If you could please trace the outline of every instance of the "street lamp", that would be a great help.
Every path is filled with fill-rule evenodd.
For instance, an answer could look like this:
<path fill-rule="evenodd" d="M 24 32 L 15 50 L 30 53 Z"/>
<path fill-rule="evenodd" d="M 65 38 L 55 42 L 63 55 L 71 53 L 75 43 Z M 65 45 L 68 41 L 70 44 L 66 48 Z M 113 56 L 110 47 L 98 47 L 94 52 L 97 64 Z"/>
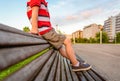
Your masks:
<path fill-rule="evenodd" d="M 75 45 L 75 37 L 73 32 L 73 42 Z"/>
<path fill-rule="evenodd" d="M 115 36 L 115 45 L 117 43 L 116 38 L 116 33 Z"/>
<path fill-rule="evenodd" d="M 102 44 L 102 32 L 103 26 L 101 25 L 99 25 L 100 33 L 100 44 Z"/>

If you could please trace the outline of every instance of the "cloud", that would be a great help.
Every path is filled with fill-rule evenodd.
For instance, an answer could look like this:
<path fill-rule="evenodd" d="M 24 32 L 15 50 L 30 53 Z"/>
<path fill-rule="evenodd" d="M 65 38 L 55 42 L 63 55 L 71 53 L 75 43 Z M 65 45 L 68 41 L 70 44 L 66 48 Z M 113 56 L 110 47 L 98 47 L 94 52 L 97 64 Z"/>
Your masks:
<path fill-rule="evenodd" d="M 68 30 L 75 30 L 80 29 L 80 27 L 82 28 L 87 25 L 94 23 L 100 24 L 104 24 L 104 21 L 109 17 L 114 15 L 112 14 L 118 14 L 120 11 L 120 0 L 99 0 L 101 1 L 95 0 L 94 2 L 90 0 L 83 1 L 81 0 L 59 0 L 61 1 L 57 1 L 59 2 L 55 4 L 50 6 L 50 13 L 52 14 L 51 19 L 52 17 L 52 23 L 55 27 L 56 24 L 58 24 L 58 26 L 62 28 L 65 31 L 69 31 L 66 29 L 71 28 Z"/>
<path fill-rule="evenodd" d="M 91 9 L 78 12 L 78 13 L 66 16 L 66 20 L 69 20 L 67 21 L 72 20 L 84 20 L 89 19 L 89 18 L 97 15 L 98 14 L 102 13 L 104 11 L 100 8 L 94 8 L 96 9 Z"/>

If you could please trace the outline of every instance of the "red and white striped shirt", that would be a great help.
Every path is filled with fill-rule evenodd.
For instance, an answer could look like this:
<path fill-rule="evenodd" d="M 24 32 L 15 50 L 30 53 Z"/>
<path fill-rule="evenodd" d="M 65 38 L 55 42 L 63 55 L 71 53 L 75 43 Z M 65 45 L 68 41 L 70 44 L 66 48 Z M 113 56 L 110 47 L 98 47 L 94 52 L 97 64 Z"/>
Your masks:
<path fill-rule="evenodd" d="M 52 28 L 50 21 L 50 17 L 49 12 L 47 6 L 47 2 L 44 0 L 28 0 L 27 5 L 27 15 L 30 21 L 31 21 L 32 17 L 31 19 L 32 13 L 32 9 L 30 9 L 34 6 L 39 6 L 38 19 L 38 30 L 41 35 L 42 35 L 50 31 Z"/>

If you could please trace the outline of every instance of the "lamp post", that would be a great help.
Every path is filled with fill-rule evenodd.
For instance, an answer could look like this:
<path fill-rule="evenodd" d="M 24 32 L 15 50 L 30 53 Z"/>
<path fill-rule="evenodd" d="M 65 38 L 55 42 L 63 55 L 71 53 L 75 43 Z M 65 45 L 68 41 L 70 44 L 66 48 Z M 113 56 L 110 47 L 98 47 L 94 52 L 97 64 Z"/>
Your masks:
<path fill-rule="evenodd" d="M 102 44 L 102 32 L 103 26 L 101 25 L 99 25 L 100 33 L 100 44 Z"/>
<path fill-rule="evenodd" d="M 73 42 L 75 45 L 75 37 L 73 32 Z"/>
<path fill-rule="evenodd" d="M 116 33 L 115 36 L 115 45 L 117 43 L 116 38 Z"/>
<path fill-rule="evenodd" d="M 102 44 L 102 31 L 100 29 L 100 44 Z"/>

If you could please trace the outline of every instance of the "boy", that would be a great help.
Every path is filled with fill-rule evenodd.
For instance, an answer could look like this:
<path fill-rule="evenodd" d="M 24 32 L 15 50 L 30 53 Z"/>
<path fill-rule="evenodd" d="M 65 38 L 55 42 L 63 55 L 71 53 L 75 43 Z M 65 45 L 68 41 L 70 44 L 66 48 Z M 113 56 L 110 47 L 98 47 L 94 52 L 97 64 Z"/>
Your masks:
<path fill-rule="evenodd" d="M 55 31 L 51 25 L 50 21 L 50 17 L 49 12 L 47 6 L 47 2 L 44 0 L 28 0 L 27 5 L 27 15 L 31 23 L 32 27 L 31 31 L 30 32 L 30 33 L 39 35 L 41 36 L 46 40 L 58 50 L 59 50 L 60 54 L 70 60 L 72 64 L 72 67 L 73 71 L 79 71 L 88 70 L 92 67 L 88 64 L 84 63 L 77 60 L 73 49 L 71 43 L 70 39 L 67 38 L 63 35 L 61 35 L 55 32 Z M 65 49 L 65 51 L 62 46 L 63 46 L 64 43 Z"/>

